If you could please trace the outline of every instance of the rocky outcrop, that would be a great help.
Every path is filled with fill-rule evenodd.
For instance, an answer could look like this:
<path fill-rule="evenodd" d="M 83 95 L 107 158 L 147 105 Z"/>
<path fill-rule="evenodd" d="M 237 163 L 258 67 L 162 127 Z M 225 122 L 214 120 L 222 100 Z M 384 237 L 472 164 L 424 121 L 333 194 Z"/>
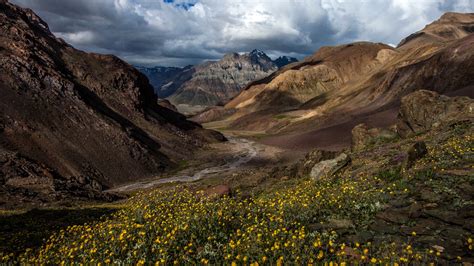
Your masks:
<path fill-rule="evenodd" d="M 468 97 L 450 97 L 444 96 L 432 91 L 420 90 L 406 96 L 402 98 L 398 117 L 397 128 L 398 133 L 403 137 L 405 137 L 419 133 L 451 123 L 464 120 L 474 120 L 474 100 Z"/>
<path fill-rule="evenodd" d="M 313 150 L 305 155 L 305 157 L 297 161 L 296 163 L 285 166 L 281 166 L 273 168 L 270 174 L 270 176 L 283 179 L 288 179 L 288 177 L 308 177 L 312 171 L 313 167 L 322 161 L 330 160 L 335 158 L 338 153 L 333 151 L 319 150 Z"/>
<path fill-rule="evenodd" d="M 423 90 L 419 90 L 402 98 L 396 124 L 389 129 L 381 128 L 370 128 L 365 124 L 359 124 L 352 129 L 352 151 L 360 151 L 372 145 L 396 138 L 397 134 L 401 137 L 407 137 L 458 122 L 467 120 L 474 121 L 474 100 L 468 97 L 450 97 L 442 95 L 432 91 Z M 409 151 L 407 167 L 411 167 L 413 161 L 422 157 L 426 153 L 426 149 L 419 143 Z"/>
<path fill-rule="evenodd" d="M 388 129 L 378 128 L 370 128 L 365 124 L 363 123 L 356 126 L 352 129 L 352 151 L 358 151 L 362 150 L 368 146 L 376 144 L 379 142 L 388 140 L 396 138 L 397 136 L 396 132 Z"/>
<path fill-rule="evenodd" d="M 310 177 L 314 180 L 318 180 L 322 178 L 331 176 L 335 174 L 344 167 L 348 165 L 349 164 L 351 160 L 349 156 L 344 153 L 342 153 L 333 159 L 327 160 L 322 161 L 313 166 L 310 173 Z"/>
<path fill-rule="evenodd" d="M 219 133 L 203 129 L 199 124 L 189 121 L 182 115 L 159 105 L 147 78 L 131 66 L 114 56 L 86 53 L 75 49 L 53 35 L 46 24 L 29 9 L 23 9 L 7 2 L 0 2 L 0 149 L 9 154 L 20 155 L 0 163 L 0 167 L 7 178 L 2 185 L 24 189 L 30 186 L 32 191 L 38 186 L 46 188 L 60 179 L 69 184 L 77 184 L 78 189 L 90 185 L 90 190 L 98 190 L 132 180 L 158 174 L 174 167 L 176 161 L 191 155 L 193 151 L 211 142 L 225 139 Z M 48 175 L 40 169 L 45 169 L 53 175 Z"/>
<path fill-rule="evenodd" d="M 300 176 L 300 177 L 309 175 L 315 165 L 322 161 L 334 159 L 336 157 L 337 153 L 332 151 L 318 150 L 314 150 L 306 155 L 303 159 L 298 162 L 296 166 L 297 170 L 297 172 L 296 176 Z"/>

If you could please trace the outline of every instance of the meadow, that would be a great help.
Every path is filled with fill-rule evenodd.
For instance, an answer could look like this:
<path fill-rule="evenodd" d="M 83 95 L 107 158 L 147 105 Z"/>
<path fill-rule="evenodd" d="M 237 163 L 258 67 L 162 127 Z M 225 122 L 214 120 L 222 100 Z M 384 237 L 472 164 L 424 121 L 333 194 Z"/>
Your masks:
<path fill-rule="evenodd" d="M 463 262 L 464 257 L 447 258 L 439 246 L 424 247 L 418 244 L 419 232 L 414 230 L 404 235 L 397 241 L 359 241 L 357 236 L 373 222 L 376 214 L 386 209 L 393 200 L 414 196 L 419 192 L 413 188 L 420 182 L 434 190 L 439 187 L 446 189 L 453 178 L 436 178 L 435 172 L 447 172 L 451 169 L 467 169 L 469 174 L 464 177 L 472 186 L 472 164 L 474 149 L 474 137 L 470 130 L 465 128 L 457 132 L 429 145 L 429 154 L 417 163 L 413 169 L 406 171 L 376 152 L 353 160 L 351 168 L 343 173 L 314 180 L 307 178 L 290 179 L 253 196 L 237 190 L 230 196 L 208 197 L 201 191 L 192 190 L 184 186 L 141 192 L 131 198 L 117 211 L 98 220 L 81 225 L 69 226 L 55 233 L 38 249 L 29 249 L 20 254 L 2 253 L 0 259 L 4 262 L 12 262 L 40 264 L 137 264 L 174 265 L 203 264 L 253 265 L 309 265 L 325 263 L 340 265 L 359 263 L 400 265 L 437 263 L 449 261 Z M 472 258 L 472 235 L 463 235 L 460 240 L 467 255 Z M 363 166 L 370 166 L 372 160 L 377 163 L 377 171 L 367 171 Z M 473 203 L 468 201 L 460 201 L 453 196 L 461 208 Z M 393 150 L 389 150 L 384 154 L 392 154 Z"/>

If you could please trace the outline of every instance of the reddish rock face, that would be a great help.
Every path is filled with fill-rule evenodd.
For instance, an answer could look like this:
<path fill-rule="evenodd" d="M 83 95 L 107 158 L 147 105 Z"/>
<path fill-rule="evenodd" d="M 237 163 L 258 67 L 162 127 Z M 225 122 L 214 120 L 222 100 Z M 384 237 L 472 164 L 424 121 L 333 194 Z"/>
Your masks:
<path fill-rule="evenodd" d="M 173 167 L 175 161 L 192 155 L 193 151 L 209 142 L 224 140 L 223 136 L 216 132 L 205 130 L 197 123 L 187 121 L 184 116 L 158 104 L 147 78 L 131 66 L 114 56 L 87 53 L 77 50 L 51 34 L 46 23 L 28 9 L 21 8 L 7 2 L 0 2 L 0 149 L 7 154 L 19 154 L 33 164 L 42 165 L 57 174 L 50 178 L 60 178 L 81 184 L 80 180 L 89 180 L 93 187 L 112 186 L 123 182 L 157 174 Z M 6 179 L 18 177 L 10 167 L 7 174 L 2 172 Z M 8 183 L 25 186 L 28 182 L 15 180 Z M 2 178 L 0 187 L 8 181 Z M 2 166 L 3 158 L 0 162 L 0 169 L 7 169 Z"/>

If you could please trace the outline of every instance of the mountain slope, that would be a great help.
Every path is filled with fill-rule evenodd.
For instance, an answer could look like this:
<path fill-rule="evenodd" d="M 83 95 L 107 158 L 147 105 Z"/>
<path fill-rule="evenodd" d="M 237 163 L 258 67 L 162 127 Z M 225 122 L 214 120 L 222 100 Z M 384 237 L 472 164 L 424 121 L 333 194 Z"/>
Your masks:
<path fill-rule="evenodd" d="M 159 174 L 175 165 L 176 161 L 188 157 L 191 151 L 211 141 L 223 140 L 223 136 L 213 131 L 203 130 L 199 124 L 188 121 L 180 114 L 160 106 L 146 77 L 131 66 L 114 56 L 81 52 L 53 36 L 44 22 L 30 10 L 21 8 L 1 0 L 0 5 L 0 153 L 1 189 L 5 192 L 21 189 L 31 190 L 34 184 L 41 184 L 40 192 L 47 195 L 57 190 L 57 181 L 68 184 L 77 184 L 77 189 L 82 189 L 87 185 L 99 191 L 103 188 L 136 179 Z"/>
<path fill-rule="evenodd" d="M 350 130 L 356 123 L 369 122 L 373 126 L 386 126 L 396 118 L 396 107 L 402 96 L 419 89 L 429 89 L 445 94 L 468 95 L 472 97 L 474 82 L 474 34 L 469 34 L 474 26 L 474 14 L 447 13 L 439 20 L 427 26 L 424 31 L 435 32 L 444 38 L 425 38 L 415 41 L 416 37 L 406 40 L 396 49 L 383 44 L 357 43 L 332 47 L 323 47 L 313 55 L 298 63 L 288 65 L 266 78 L 253 82 L 221 109 L 216 109 L 204 112 L 192 119 L 201 122 L 222 120 L 214 124 L 233 130 L 242 130 L 277 135 L 267 138 L 264 142 L 288 148 L 311 148 L 308 143 L 321 147 L 340 148 L 350 144 Z"/>
<path fill-rule="evenodd" d="M 169 96 L 175 92 L 175 87 L 177 86 L 172 83 L 179 82 L 180 78 L 184 73 L 188 71 L 192 73 L 192 66 L 190 65 L 185 67 L 168 67 L 160 66 L 150 67 L 136 66 L 137 69 L 145 75 L 146 75 L 154 89 L 157 96 L 161 98 L 165 98 Z"/>
<path fill-rule="evenodd" d="M 249 85 L 245 92 L 239 95 L 226 105 L 226 107 L 234 108 L 235 107 L 241 108 L 245 107 L 256 111 L 266 109 L 276 108 L 280 111 L 286 108 L 294 108 L 316 97 L 333 90 L 352 80 L 357 78 L 381 63 L 377 58 L 378 52 L 383 49 L 391 50 L 392 48 L 386 45 L 369 43 L 354 43 L 356 44 L 346 45 L 335 47 L 324 47 L 312 56 L 307 58 L 303 61 L 285 68 L 274 75 L 270 76 L 268 80 L 264 80 L 263 84 L 259 81 Z M 248 97 L 252 94 L 252 98 Z"/>
<path fill-rule="evenodd" d="M 471 24 L 474 19 L 474 13 L 468 13 L 465 14 L 449 12 L 442 15 L 439 19 L 428 25 L 422 30 L 412 34 L 401 41 L 398 46 L 405 48 L 425 45 L 434 43 L 441 44 L 445 42 L 463 38 L 470 34 L 474 33 L 474 26 Z"/>

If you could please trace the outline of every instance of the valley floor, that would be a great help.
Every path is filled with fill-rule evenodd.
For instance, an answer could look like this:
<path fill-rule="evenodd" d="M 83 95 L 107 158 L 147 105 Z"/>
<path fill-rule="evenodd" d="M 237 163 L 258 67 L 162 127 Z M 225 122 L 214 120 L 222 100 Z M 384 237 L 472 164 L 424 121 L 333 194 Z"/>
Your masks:
<path fill-rule="evenodd" d="M 278 154 L 282 152 L 281 150 L 240 137 L 228 137 L 228 142 L 222 143 L 214 144 L 209 151 L 199 155 L 195 161 L 201 163 L 192 167 L 188 167 L 168 177 L 159 177 L 142 180 L 136 182 L 115 187 L 105 192 L 124 193 L 129 193 L 135 191 L 153 188 L 161 184 L 179 183 L 186 182 L 195 182 L 203 179 L 224 178 L 229 175 L 233 175 L 237 172 L 254 168 L 266 167 L 270 162 L 279 162 Z M 203 164 L 201 162 L 208 162 Z"/>

